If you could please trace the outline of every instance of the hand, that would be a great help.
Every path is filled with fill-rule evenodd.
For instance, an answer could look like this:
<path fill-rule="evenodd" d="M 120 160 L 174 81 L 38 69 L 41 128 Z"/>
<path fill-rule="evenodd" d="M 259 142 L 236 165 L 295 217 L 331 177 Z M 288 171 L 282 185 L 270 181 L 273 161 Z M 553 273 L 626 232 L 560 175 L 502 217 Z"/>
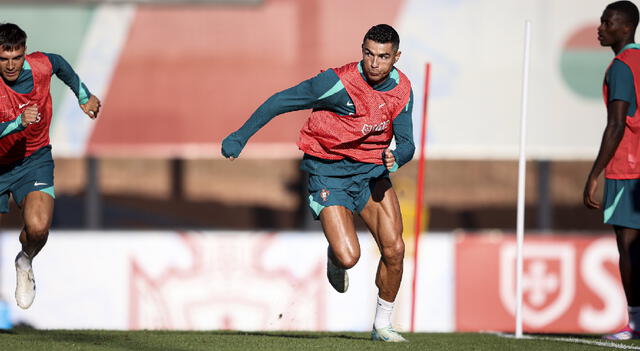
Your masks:
<path fill-rule="evenodd" d="M 86 104 L 81 104 L 80 106 L 84 113 L 88 116 L 93 119 L 97 118 L 101 105 L 101 103 L 99 99 L 93 95 L 92 94 Z"/>
<path fill-rule="evenodd" d="M 387 170 L 391 170 L 393 167 L 396 161 L 395 160 L 395 156 L 388 148 L 384 150 L 383 156 L 383 160 L 384 164 L 387 169 Z"/>
<path fill-rule="evenodd" d="M 600 203 L 595 200 L 594 199 L 597 187 L 597 178 L 589 176 L 584 188 L 583 197 L 583 201 L 585 206 L 590 209 L 601 209 Z"/>
<path fill-rule="evenodd" d="M 39 122 L 41 118 L 38 109 L 37 105 L 33 104 L 35 105 L 32 105 L 28 106 L 22 114 L 22 126 L 25 127 L 33 123 L 37 123 Z"/>
<path fill-rule="evenodd" d="M 222 141 L 221 150 L 222 155 L 232 161 L 237 158 L 238 158 L 244 146 L 244 144 L 236 134 L 237 133 L 233 133 L 228 136 Z"/>

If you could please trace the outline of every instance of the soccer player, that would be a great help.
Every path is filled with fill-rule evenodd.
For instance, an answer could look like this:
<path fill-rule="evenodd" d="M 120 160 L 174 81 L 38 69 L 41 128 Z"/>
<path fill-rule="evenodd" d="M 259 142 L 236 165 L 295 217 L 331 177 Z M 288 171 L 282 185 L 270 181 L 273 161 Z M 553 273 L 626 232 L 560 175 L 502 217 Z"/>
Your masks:
<path fill-rule="evenodd" d="M 15 259 L 17 277 L 15 295 L 18 306 L 25 309 L 31 306 L 35 297 L 35 284 L 32 266 L 32 260 L 46 243 L 53 213 L 54 195 L 53 163 L 49 138 L 49 132 L 52 116 L 52 104 L 50 92 L 50 83 L 53 73 L 69 86 L 77 97 L 81 108 L 90 118 L 97 118 L 101 101 L 90 93 L 67 62 L 59 55 L 36 52 L 26 54 L 26 33 L 15 24 L 0 24 L 0 75 L 3 79 L 0 83 L 0 121 L 5 127 L 4 131 L 13 132 L 0 138 L 0 212 L 7 213 L 9 209 L 8 200 L 10 194 L 21 209 L 24 225 L 19 237 L 22 247 Z M 22 127 L 10 126 L 10 121 L 21 120 Z"/>
<path fill-rule="evenodd" d="M 363 60 L 324 71 L 312 78 L 272 96 L 257 109 L 242 127 L 225 138 L 222 143 L 222 154 L 231 159 L 237 158 L 250 137 L 277 115 L 295 110 L 312 109 L 312 113 L 301 130 L 297 145 L 304 153 L 301 169 L 309 173 L 309 191 L 308 204 L 315 218 L 320 220 L 328 243 L 327 275 L 330 283 L 338 292 L 344 293 L 348 287 L 348 275 L 346 270 L 354 266 L 360 258 L 360 248 L 354 224 L 354 213 L 359 214 L 370 230 L 381 252 L 381 256 L 375 281 L 378 288 L 377 306 L 371 339 L 393 342 L 407 341 L 391 327 L 391 316 L 403 273 L 404 243 L 402 237 L 402 221 L 398 200 L 389 178 L 389 173 L 411 160 L 415 149 L 412 132 L 412 92 L 409 79 L 393 65 L 400 59 L 399 34 L 390 25 L 382 24 L 373 27 L 365 34 L 361 47 Z M 389 146 L 393 136 L 396 141 L 396 150 L 390 150 Z"/>
<path fill-rule="evenodd" d="M 607 123 L 602 139 L 599 152 L 588 177 L 584 190 L 584 203 L 588 208 L 597 209 L 604 207 L 604 222 L 614 227 L 619 254 L 619 267 L 628 306 L 628 326 L 621 331 L 604 337 L 613 340 L 624 340 L 640 338 L 640 162 L 640 114 L 638 108 L 638 93 L 635 88 L 640 80 L 640 46 L 633 41 L 639 18 L 638 8 L 631 1 L 618 1 L 608 5 L 601 16 L 601 23 L 598 29 L 598 39 L 601 45 L 612 48 L 615 56 L 605 75 L 603 91 L 607 112 Z M 604 169 L 605 176 L 604 206 L 595 200 L 598 178 Z"/>

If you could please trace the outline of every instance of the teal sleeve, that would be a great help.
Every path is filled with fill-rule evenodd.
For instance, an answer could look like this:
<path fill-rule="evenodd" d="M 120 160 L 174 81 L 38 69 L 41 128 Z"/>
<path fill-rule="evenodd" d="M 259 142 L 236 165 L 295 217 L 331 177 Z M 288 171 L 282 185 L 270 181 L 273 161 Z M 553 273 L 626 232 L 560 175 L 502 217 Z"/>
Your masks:
<path fill-rule="evenodd" d="M 0 123 L 0 138 L 14 133 L 17 132 L 24 130 L 25 128 L 22 124 L 22 114 L 15 119 L 11 121 L 5 122 Z"/>
<path fill-rule="evenodd" d="M 396 160 L 398 167 L 402 166 L 412 159 L 415 151 L 415 147 L 413 139 L 412 114 L 413 102 L 413 91 L 411 91 L 410 99 L 405 107 L 399 115 L 393 120 L 393 126 L 394 136 L 396 140 L 396 149 L 392 151 Z"/>
<path fill-rule="evenodd" d="M 56 54 L 45 53 L 52 65 L 52 72 L 70 88 L 78 99 L 79 104 L 86 104 L 91 94 L 85 84 L 81 82 L 79 77 L 68 62 L 61 56 Z"/>
<path fill-rule="evenodd" d="M 608 98 L 609 102 L 616 100 L 624 101 L 629 103 L 628 115 L 631 116 L 635 115 L 636 107 L 637 109 L 635 86 L 632 71 L 624 62 L 616 59 L 607 72 Z"/>
<path fill-rule="evenodd" d="M 315 108 L 320 106 L 319 98 L 323 96 L 339 79 L 333 70 L 327 70 L 310 79 L 306 80 L 295 86 L 275 94 L 265 101 L 238 130 L 232 133 L 223 140 L 221 153 L 226 157 L 238 157 L 248 140 L 252 136 L 265 125 L 275 117 L 283 113 L 306 109 Z"/>

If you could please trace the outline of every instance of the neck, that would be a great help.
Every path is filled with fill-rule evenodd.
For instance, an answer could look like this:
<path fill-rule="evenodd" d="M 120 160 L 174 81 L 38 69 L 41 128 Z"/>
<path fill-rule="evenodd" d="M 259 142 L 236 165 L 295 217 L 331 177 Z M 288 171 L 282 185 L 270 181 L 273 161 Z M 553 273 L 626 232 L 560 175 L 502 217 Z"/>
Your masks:
<path fill-rule="evenodd" d="M 17 80 L 11 81 L 6 80 L 4 77 L 2 78 L 4 83 L 8 86 L 13 86 Z"/>
<path fill-rule="evenodd" d="M 616 55 L 618 55 L 626 45 L 630 44 L 635 43 L 634 39 L 632 38 L 628 38 L 612 45 L 611 47 L 615 54 Z"/>
<path fill-rule="evenodd" d="M 371 81 L 371 80 L 367 78 L 366 80 L 369 85 L 373 87 L 382 83 L 390 76 L 388 74 L 379 80 L 375 81 Z"/>

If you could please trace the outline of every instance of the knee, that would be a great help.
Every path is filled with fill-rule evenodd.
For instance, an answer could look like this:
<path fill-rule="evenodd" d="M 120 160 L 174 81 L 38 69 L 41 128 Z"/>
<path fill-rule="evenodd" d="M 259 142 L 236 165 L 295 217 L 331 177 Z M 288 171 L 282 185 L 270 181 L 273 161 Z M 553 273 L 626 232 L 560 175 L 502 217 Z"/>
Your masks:
<path fill-rule="evenodd" d="M 48 236 L 49 230 L 49 222 L 45 219 L 37 219 L 32 219 L 32 220 L 25 224 L 25 230 L 28 237 L 33 240 L 44 240 Z"/>
<path fill-rule="evenodd" d="M 392 263 L 401 263 L 404 258 L 405 246 L 403 241 L 400 237 L 399 239 L 394 241 L 392 244 L 384 246 L 381 253 L 385 262 Z"/>
<path fill-rule="evenodd" d="M 355 251 L 353 252 L 348 252 L 334 253 L 336 264 L 345 269 L 349 269 L 355 266 L 359 260 L 360 256 L 360 251 Z"/>

